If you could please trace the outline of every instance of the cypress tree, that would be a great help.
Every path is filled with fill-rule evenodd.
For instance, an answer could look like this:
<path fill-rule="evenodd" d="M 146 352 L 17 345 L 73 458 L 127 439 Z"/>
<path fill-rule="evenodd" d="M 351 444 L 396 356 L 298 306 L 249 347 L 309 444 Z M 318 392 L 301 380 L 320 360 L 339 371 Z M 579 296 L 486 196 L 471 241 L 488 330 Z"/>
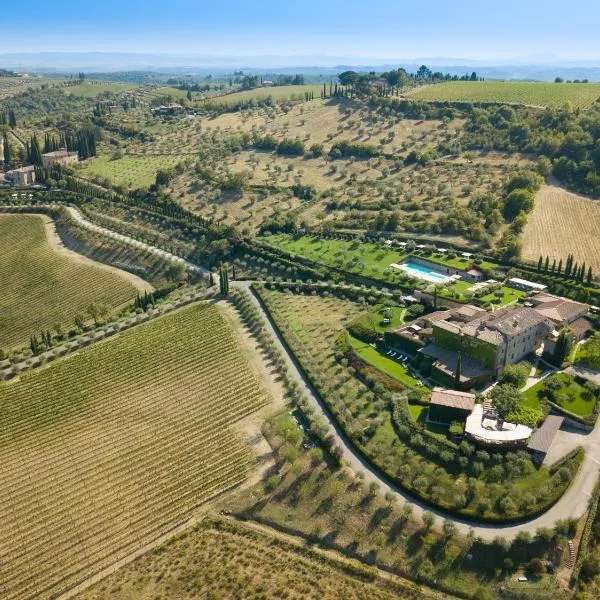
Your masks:
<path fill-rule="evenodd" d="M 563 263 L 562 258 L 561 258 L 559 262 L 557 273 L 560 275 L 561 275 Z"/>
<path fill-rule="evenodd" d="M 579 271 L 579 267 L 578 262 L 575 262 L 574 266 L 571 271 L 571 277 L 572 279 L 576 279 Z"/>
<path fill-rule="evenodd" d="M 587 274 L 587 282 L 588 286 L 591 285 L 592 281 L 592 268 L 593 267 L 589 266 Z"/>
<path fill-rule="evenodd" d="M 551 273 L 554 273 L 556 269 L 556 259 L 553 259 L 553 261 L 551 269 Z"/>
<path fill-rule="evenodd" d="M 12 162 L 11 151 L 8 139 L 5 134 L 3 141 L 3 153 L 4 163 L 7 168 L 9 168 Z"/>
<path fill-rule="evenodd" d="M 458 354 L 456 368 L 454 376 L 454 384 L 456 389 L 460 389 L 461 367 L 462 369 L 461 361 L 462 363 L 461 353 L 459 352 Z"/>
<path fill-rule="evenodd" d="M 547 255 L 545 259 L 544 270 L 545 273 L 547 273 L 549 268 L 549 256 Z"/>
<path fill-rule="evenodd" d="M 542 255 L 541 254 L 538 261 L 537 270 L 539 272 L 541 272 L 543 259 Z"/>
<path fill-rule="evenodd" d="M 570 341 L 567 330 L 562 329 L 557 340 L 553 356 L 553 358 L 555 365 L 560 367 L 566 358 L 570 348 Z"/>
<path fill-rule="evenodd" d="M 586 265 L 585 260 L 580 268 L 579 281 L 583 283 L 585 275 L 586 267 Z"/>

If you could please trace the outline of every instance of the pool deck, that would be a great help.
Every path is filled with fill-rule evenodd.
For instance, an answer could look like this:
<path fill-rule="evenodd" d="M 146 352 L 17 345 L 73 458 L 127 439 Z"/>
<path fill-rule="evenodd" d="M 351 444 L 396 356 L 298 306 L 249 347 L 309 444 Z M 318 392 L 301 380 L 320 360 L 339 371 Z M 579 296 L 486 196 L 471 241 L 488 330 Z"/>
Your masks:
<path fill-rule="evenodd" d="M 409 275 L 432 283 L 441 284 L 447 284 L 456 280 L 456 276 L 452 275 L 450 276 L 444 275 L 432 269 L 420 266 L 418 267 L 409 263 L 393 263 L 389 266 L 403 271 Z"/>

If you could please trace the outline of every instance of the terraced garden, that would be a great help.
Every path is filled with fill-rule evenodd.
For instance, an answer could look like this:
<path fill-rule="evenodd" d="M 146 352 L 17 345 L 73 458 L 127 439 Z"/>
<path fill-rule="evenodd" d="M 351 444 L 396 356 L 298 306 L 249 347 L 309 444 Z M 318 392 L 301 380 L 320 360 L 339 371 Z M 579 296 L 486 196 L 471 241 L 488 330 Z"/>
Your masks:
<path fill-rule="evenodd" d="M 0 385 L 0 474 L 3 483 L 0 495 L 0 526 L 4 534 L 0 555 L 0 596 L 5 599 L 53 596 L 92 572 L 115 561 L 185 520 L 194 508 L 219 493 L 245 481 L 250 453 L 229 427 L 268 402 L 255 379 L 217 306 L 201 303 L 133 329 L 13 383 Z"/>
<path fill-rule="evenodd" d="M 32 334 L 54 327 L 58 322 L 64 326 L 71 326 L 77 313 L 85 313 L 88 306 L 93 303 L 104 303 L 113 308 L 133 299 L 137 290 L 126 278 L 97 267 L 74 260 L 52 248 L 46 235 L 44 222 L 41 217 L 32 215 L 14 215 L 0 214 L 0 338 L 0 349 L 26 342 Z"/>

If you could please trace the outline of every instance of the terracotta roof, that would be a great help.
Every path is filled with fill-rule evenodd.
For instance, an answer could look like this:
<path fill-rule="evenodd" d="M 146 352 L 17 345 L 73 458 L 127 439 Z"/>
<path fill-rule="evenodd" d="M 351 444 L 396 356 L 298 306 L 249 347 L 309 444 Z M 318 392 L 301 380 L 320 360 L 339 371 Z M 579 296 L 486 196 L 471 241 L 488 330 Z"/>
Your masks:
<path fill-rule="evenodd" d="M 593 330 L 593 325 L 591 321 L 583 317 L 581 317 L 569 324 L 569 327 L 576 335 L 581 336 L 588 332 Z"/>
<path fill-rule="evenodd" d="M 69 150 L 64 149 L 60 149 L 55 151 L 45 153 L 41 156 L 45 157 L 54 158 L 59 158 L 73 156 L 77 155 L 77 152 L 67 151 Z"/>
<path fill-rule="evenodd" d="M 506 336 L 513 336 L 545 322 L 544 316 L 537 311 L 531 308 L 524 307 L 520 309 L 514 309 L 506 312 L 499 316 L 494 318 L 489 322 L 489 326 L 499 331 Z"/>
<path fill-rule="evenodd" d="M 547 453 L 557 432 L 560 428 L 564 420 L 564 417 L 553 415 L 549 415 L 539 429 L 535 430 L 527 447 L 528 449 L 536 452 Z"/>
<path fill-rule="evenodd" d="M 437 387 L 432 390 L 430 405 L 442 406 L 464 410 L 472 411 L 475 405 L 474 394 Z"/>
<path fill-rule="evenodd" d="M 534 300 L 534 308 L 538 313 L 551 320 L 557 322 L 568 322 L 587 312 L 588 308 L 587 305 L 569 299 L 556 297 L 548 295 L 539 295 Z"/>

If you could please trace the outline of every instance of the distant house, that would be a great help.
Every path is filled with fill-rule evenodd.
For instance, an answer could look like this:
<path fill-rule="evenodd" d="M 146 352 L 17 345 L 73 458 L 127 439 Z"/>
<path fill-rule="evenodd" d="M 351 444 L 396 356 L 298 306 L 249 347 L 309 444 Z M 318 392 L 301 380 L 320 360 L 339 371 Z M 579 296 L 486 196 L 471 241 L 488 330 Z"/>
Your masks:
<path fill-rule="evenodd" d="M 26 186 L 34 184 L 36 179 L 35 174 L 35 168 L 33 165 L 30 165 L 9 171 L 5 173 L 5 179 L 13 185 L 20 186 Z"/>
<path fill-rule="evenodd" d="M 454 421 L 464 421 L 471 413 L 475 405 L 475 398 L 474 394 L 437 387 L 432 390 L 431 399 L 429 404 L 428 419 L 433 422 L 444 423 L 450 423 Z"/>
<path fill-rule="evenodd" d="M 275 83 L 271 80 L 263 80 L 262 85 L 264 87 L 272 87 L 274 84 Z"/>
<path fill-rule="evenodd" d="M 76 162 L 78 161 L 78 153 L 69 151 L 66 149 L 60 149 L 55 151 L 42 154 L 42 166 L 46 169 L 50 169 L 58 165 L 63 165 Z"/>

